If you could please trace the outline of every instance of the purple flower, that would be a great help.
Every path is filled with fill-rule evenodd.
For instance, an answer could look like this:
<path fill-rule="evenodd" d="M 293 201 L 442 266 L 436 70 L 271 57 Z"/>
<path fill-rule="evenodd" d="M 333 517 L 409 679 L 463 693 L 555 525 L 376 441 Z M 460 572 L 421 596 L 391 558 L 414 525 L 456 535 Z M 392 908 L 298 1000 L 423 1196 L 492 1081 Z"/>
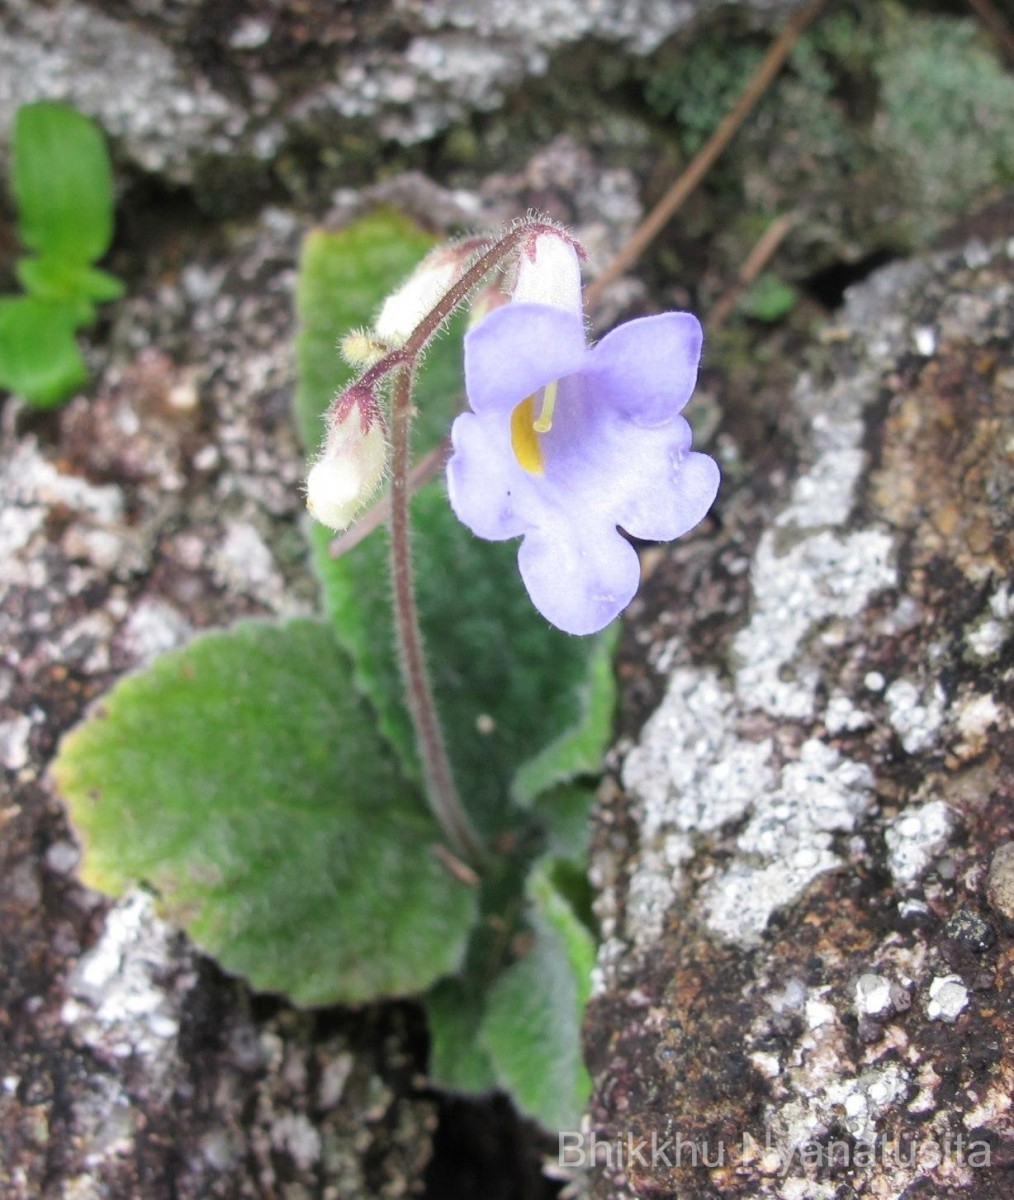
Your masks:
<path fill-rule="evenodd" d="M 573 634 L 590 634 L 603 628 L 631 601 L 639 582 L 638 554 L 619 529 L 635 537 L 659 541 L 677 538 L 701 521 L 713 503 L 719 483 L 718 465 L 708 456 L 691 451 L 691 429 L 679 413 L 693 394 L 703 339 L 698 320 L 688 313 L 669 313 L 626 322 L 589 349 L 579 306 L 528 302 L 532 287 L 515 289 L 514 301 L 491 312 L 465 338 L 465 379 L 471 410 L 456 418 L 452 432 L 454 452 L 446 468 L 450 501 L 458 518 L 478 536 L 492 541 L 523 537 L 518 556 L 521 575 L 535 607 L 556 627 Z"/>

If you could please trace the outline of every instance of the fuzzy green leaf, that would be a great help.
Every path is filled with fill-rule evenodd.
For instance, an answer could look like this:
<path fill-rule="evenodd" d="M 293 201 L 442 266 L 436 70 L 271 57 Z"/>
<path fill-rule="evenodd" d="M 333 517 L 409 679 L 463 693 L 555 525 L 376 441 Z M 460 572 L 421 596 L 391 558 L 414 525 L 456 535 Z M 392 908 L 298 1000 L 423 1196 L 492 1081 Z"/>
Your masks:
<path fill-rule="evenodd" d="M 477 909 L 476 892 L 449 875 L 429 850 L 441 837 L 416 790 L 407 783 L 375 731 L 375 722 L 351 684 L 349 665 L 326 625 L 298 620 L 284 627 L 253 623 L 201 637 L 119 684 L 62 744 L 53 772 L 84 849 L 81 872 L 84 883 L 114 895 L 138 880 L 155 888 L 163 912 L 184 926 L 198 945 L 259 989 L 283 992 L 299 1004 L 352 1003 L 419 992 L 460 966 Z"/>
<path fill-rule="evenodd" d="M 476 538 L 454 517 L 440 483 L 421 489 L 413 501 L 414 552 L 418 602 L 433 684 L 459 788 L 477 826 L 487 834 L 510 823 L 509 800 L 528 804 L 541 788 L 599 769 L 609 731 L 613 702 L 613 684 L 608 658 L 612 638 L 573 638 L 551 627 L 532 606 L 518 574 L 515 544 L 485 542 Z M 388 537 L 381 529 L 338 560 L 329 556 L 327 531 L 314 529 L 315 564 L 338 639 L 355 661 L 357 683 L 376 707 L 381 728 L 411 772 L 418 777 L 411 723 L 404 703 L 394 639 L 387 569 Z"/>
<path fill-rule="evenodd" d="M 355 374 L 339 355 L 339 342 L 349 331 L 370 325 L 386 297 L 402 283 L 435 244 L 435 239 L 404 215 L 392 210 L 378 210 L 337 232 L 313 230 L 303 242 L 296 293 L 298 328 L 296 347 L 298 378 L 295 400 L 296 422 L 306 449 L 315 450 L 323 433 L 321 417 L 335 394 L 352 380 Z M 419 454 L 437 444 L 447 430 L 463 385 L 460 357 L 461 322 L 452 323 L 450 335 L 439 338 L 431 347 L 415 387 L 416 404 L 420 414 L 414 430 L 413 444 Z"/>
<path fill-rule="evenodd" d="M 94 123 L 73 109 L 46 100 L 19 108 L 15 116 L 13 136 L 13 187 L 19 210 L 19 230 L 22 242 L 34 251 L 60 259 L 84 264 L 96 261 L 108 251 L 113 235 L 114 196 L 112 170 L 104 136 Z"/>
<path fill-rule="evenodd" d="M 584 781 L 561 784 L 539 794 L 532 807 L 532 811 L 545 833 L 544 851 L 547 855 L 583 870 L 588 859 L 591 835 L 590 815 L 595 799 L 595 785 Z"/>
<path fill-rule="evenodd" d="M 591 1088 L 582 1053 L 581 1028 L 595 954 L 593 938 L 553 883 L 547 870 L 536 868 L 529 881 L 530 921 L 535 943 L 529 953 L 504 972 L 490 993 L 480 1035 L 500 1085 L 509 1091 L 520 1108 L 551 1129 L 576 1129 Z"/>
<path fill-rule="evenodd" d="M 484 996 L 471 979 L 455 977 L 440 981 L 424 998 L 430 1037 L 429 1076 L 434 1085 L 443 1089 L 475 1095 L 493 1091 L 498 1085 L 488 1053 L 480 1042 L 480 1031 L 484 1014 Z"/>
<path fill-rule="evenodd" d="M 35 407 L 50 407 L 64 400 L 87 380 L 87 371 L 74 336 L 80 313 L 77 305 L 31 297 L 0 299 L 0 386 L 23 397 Z"/>

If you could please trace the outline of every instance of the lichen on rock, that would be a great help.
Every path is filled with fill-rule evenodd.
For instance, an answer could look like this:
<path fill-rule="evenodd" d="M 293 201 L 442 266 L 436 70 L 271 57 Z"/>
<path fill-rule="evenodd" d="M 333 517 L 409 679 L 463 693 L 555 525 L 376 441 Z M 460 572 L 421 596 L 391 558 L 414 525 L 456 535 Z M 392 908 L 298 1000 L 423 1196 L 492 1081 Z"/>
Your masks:
<path fill-rule="evenodd" d="M 1004 382 L 1011 363 L 1014 245 L 1006 242 L 888 268 L 855 288 L 794 395 L 800 467 L 787 497 L 769 509 L 751 555 L 747 612 L 709 652 L 695 651 L 705 619 L 688 602 L 666 617 L 668 690 L 622 763 L 622 792 L 601 810 L 594 863 L 604 941 L 587 1040 L 598 1083 L 591 1123 L 600 1139 L 673 1137 L 713 1150 L 706 1166 L 691 1156 L 599 1165 L 592 1194 L 604 1196 L 831 1196 L 847 1174 L 852 1195 L 874 1197 L 932 1186 L 934 1195 L 1000 1196 L 1014 1132 L 1007 1107 L 991 1099 L 1014 1078 L 1014 1030 L 998 997 L 1010 991 L 1009 947 L 998 955 L 1008 860 L 992 850 L 1014 830 L 1010 697 L 1003 663 L 1009 642 L 1003 564 L 1011 561 L 1013 397 Z M 713 595 L 728 587 L 719 573 L 756 518 L 750 495 L 729 495 L 708 558 L 695 554 L 696 590 Z M 964 1048 L 974 1042 L 985 1049 L 971 1064 Z M 927 1153 L 889 1152 L 915 1144 Z M 652 583 L 666 587 L 664 563 Z"/>

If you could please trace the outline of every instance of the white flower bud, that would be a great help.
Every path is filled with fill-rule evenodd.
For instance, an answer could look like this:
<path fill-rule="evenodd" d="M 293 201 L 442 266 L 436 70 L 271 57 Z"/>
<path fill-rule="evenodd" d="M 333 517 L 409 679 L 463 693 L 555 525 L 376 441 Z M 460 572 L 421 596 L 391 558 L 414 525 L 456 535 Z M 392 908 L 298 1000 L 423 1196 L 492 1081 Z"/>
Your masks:
<path fill-rule="evenodd" d="M 346 529 L 381 484 L 387 463 L 387 445 L 381 423 L 375 419 L 364 432 L 358 407 L 353 407 L 347 418 L 332 429 L 321 456 L 311 469 L 307 478 L 307 508 L 316 520 L 336 532 Z"/>
<path fill-rule="evenodd" d="M 424 259 L 404 284 L 386 299 L 379 312 L 373 331 L 378 339 L 392 347 L 400 347 L 407 341 L 422 320 L 452 285 L 460 272 L 463 257 L 456 247 L 440 247 Z"/>
<path fill-rule="evenodd" d="M 538 235 L 530 246 L 523 246 L 520 252 L 516 279 L 511 296 L 512 302 L 528 302 L 558 307 L 583 315 L 579 256 L 572 241 L 561 234 L 546 232 Z"/>

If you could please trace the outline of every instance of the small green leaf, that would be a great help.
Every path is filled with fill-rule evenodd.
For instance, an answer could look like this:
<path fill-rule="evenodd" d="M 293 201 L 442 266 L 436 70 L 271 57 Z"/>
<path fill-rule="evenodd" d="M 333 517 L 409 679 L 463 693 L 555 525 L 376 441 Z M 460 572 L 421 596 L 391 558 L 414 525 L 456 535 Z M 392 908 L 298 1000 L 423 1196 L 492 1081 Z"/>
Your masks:
<path fill-rule="evenodd" d="M 184 926 L 198 945 L 259 989 L 283 992 L 299 1004 L 352 1003 L 419 992 L 460 966 L 478 906 L 475 891 L 452 877 L 429 850 L 441 837 L 419 794 L 404 779 L 376 732 L 374 719 L 354 691 L 347 661 L 325 625 L 300 620 L 283 627 L 253 623 L 201 637 L 119 684 L 63 743 L 52 771 L 83 845 L 83 882 L 113 895 L 139 880 L 157 889 L 161 910 Z"/>
<path fill-rule="evenodd" d="M 524 853 L 496 855 L 486 866 L 480 890 L 481 915 L 472 932 L 464 964 L 455 977 L 441 980 L 423 999 L 428 1018 L 430 1037 L 429 1075 L 435 1086 L 473 1094 L 491 1091 L 498 1085 L 489 1058 L 480 1038 L 489 990 L 503 969 L 515 935 L 523 930 L 524 890 L 531 861 Z"/>
<path fill-rule="evenodd" d="M 380 209 L 337 232 L 314 230 L 303 242 L 296 292 L 298 331 L 296 346 L 298 377 L 295 399 L 296 421 L 306 448 L 315 450 L 323 434 L 322 415 L 336 393 L 352 381 L 354 374 L 339 355 L 339 341 L 352 330 L 371 324 L 385 298 L 403 282 L 436 242 L 434 238 L 401 213 Z M 449 427 L 463 383 L 460 356 L 461 320 L 431 346 L 415 386 L 415 402 L 420 414 L 414 429 L 413 444 L 419 454 L 437 444 Z"/>
<path fill-rule="evenodd" d="M 489 1056 L 479 1039 L 484 1012 L 485 998 L 470 980 L 456 977 L 440 981 L 424 998 L 430 1037 L 429 1077 L 435 1086 L 450 1091 L 478 1094 L 495 1090 L 497 1082 Z"/>
<path fill-rule="evenodd" d="M 740 302 L 739 308 L 745 315 L 764 322 L 774 322 L 779 320 L 790 312 L 799 300 L 799 292 L 795 287 L 770 273 L 764 273 L 756 281 L 753 286 Z"/>
<path fill-rule="evenodd" d="M 22 397 L 35 407 L 50 407 L 63 401 L 87 380 L 87 371 L 74 336 L 79 314 L 76 306 L 34 297 L 0 298 L 0 386 Z"/>
<path fill-rule="evenodd" d="M 23 243 L 32 250 L 69 262 L 92 263 L 106 254 L 112 241 L 114 202 L 112 169 L 103 133 L 92 121 L 70 108 L 47 100 L 20 107 L 15 116 L 13 136 L 13 187 L 19 210 L 19 230 Z"/>
<path fill-rule="evenodd" d="M 82 270 L 79 280 L 80 293 L 98 302 L 107 302 L 117 300 L 125 294 L 126 288 L 123 282 L 111 274 L 94 267 L 89 267 Z"/>
<path fill-rule="evenodd" d="M 96 315 L 95 305 L 82 288 L 83 277 L 87 269 L 80 264 L 68 263 L 61 260 L 44 257 L 19 259 L 15 265 L 15 273 L 20 283 L 30 295 L 58 304 L 72 315 L 75 329 L 92 324 Z"/>
<path fill-rule="evenodd" d="M 101 271 L 95 266 L 84 266 L 75 282 L 80 295 L 86 296 L 103 304 L 110 300 L 118 300 L 127 290 L 125 284 L 114 275 L 110 275 L 108 271 Z"/>
<path fill-rule="evenodd" d="M 619 634 L 619 626 L 614 624 L 597 637 L 588 640 L 582 673 L 575 690 L 575 714 L 569 723 L 561 725 L 559 735 L 519 768 L 514 778 L 513 793 L 518 802 L 529 806 L 544 790 L 586 774 L 598 774 L 601 769 L 602 757 L 610 740 L 616 700 L 616 686 L 613 668 L 613 657 Z"/>
<path fill-rule="evenodd" d="M 590 815 L 595 799 L 595 787 L 587 783 L 578 782 L 563 784 L 540 793 L 532 806 L 532 812 L 545 832 L 544 850 L 547 855 L 583 869 L 587 863 L 591 836 Z"/>
<path fill-rule="evenodd" d="M 528 804 L 538 789 L 599 768 L 608 736 L 614 691 L 608 659 L 611 638 L 573 638 L 551 627 L 532 606 L 518 574 L 516 544 L 490 543 L 476 538 L 453 516 L 441 483 L 422 488 L 412 502 L 418 607 L 428 647 L 431 676 L 459 789 L 479 829 L 487 833 L 512 823 L 508 805 L 511 795 Z M 381 529 L 338 560 L 329 556 L 327 531 L 314 529 L 315 564 L 338 639 L 356 663 L 356 682 L 376 707 L 380 728 L 398 751 L 407 768 L 418 778 L 412 727 L 402 696 L 387 575 L 388 533 Z"/>
<path fill-rule="evenodd" d="M 520 1108 L 552 1130 L 576 1129 L 590 1091 L 590 1080 L 582 1058 L 581 1029 L 595 955 L 594 940 L 561 894 L 556 890 L 546 869 L 535 869 L 530 879 L 528 890 L 534 946 L 528 954 L 504 972 L 490 994 L 480 1037 L 488 1052 L 499 1084 L 509 1091 Z"/>

